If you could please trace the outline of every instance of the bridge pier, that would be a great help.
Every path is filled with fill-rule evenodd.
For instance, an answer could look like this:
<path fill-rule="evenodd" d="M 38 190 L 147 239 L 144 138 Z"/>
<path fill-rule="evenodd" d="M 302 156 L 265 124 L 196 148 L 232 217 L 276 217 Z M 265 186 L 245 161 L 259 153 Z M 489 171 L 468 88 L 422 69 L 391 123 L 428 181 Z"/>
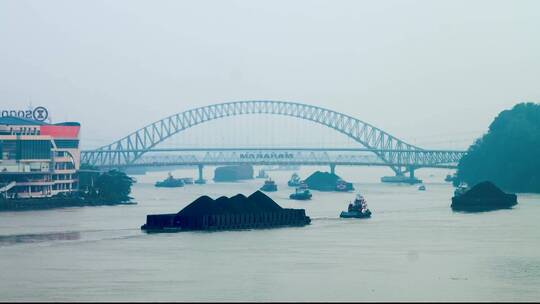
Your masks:
<path fill-rule="evenodd" d="M 415 175 L 415 169 L 417 169 L 413 166 L 407 166 L 405 171 L 403 167 L 398 167 L 393 171 L 397 174 L 394 176 L 385 176 L 381 178 L 381 182 L 388 183 L 404 183 L 413 184 L 422 183 L 422 181 L 416 178 Z M 406 176 L 407 171 L 409 174 L 409 176 Z"/>
<path fill-rule="evenodd" d="M 415 170 L 414 167 L 410 166 L 409 169 L 409 174 L 411 179 L 414 179 L 415 178 L 414 171 Z"/>
<path fill-rule="evenodd" d="M 330 164 L 330 172 L 331 174 L 335 174 L 335 170 L 336 164 Z"/>
<path fill-rule="evenodd" d="M 200 164 L 198 166 L 198 179 L 194 182 L 197 184 L 205 184 L 206 182 L 206 181 L 203 177 L 203 171 L 204 165 Z"/>

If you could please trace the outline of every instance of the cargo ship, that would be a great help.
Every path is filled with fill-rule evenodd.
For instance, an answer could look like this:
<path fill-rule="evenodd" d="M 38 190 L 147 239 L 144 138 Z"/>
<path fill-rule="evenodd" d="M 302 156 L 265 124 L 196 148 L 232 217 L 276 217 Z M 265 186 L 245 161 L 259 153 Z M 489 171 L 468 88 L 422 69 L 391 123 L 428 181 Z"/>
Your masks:
<path fill-rule="evenodd" d="M 183 187 L 184 185 L 184 183 L 182 179 L 178 178 L 174 178 L 171 173 L 169 173 L 167 178 L 166 179 L 162 181 L 158 181 L 155 183 L 155 187 L 166 187 L 170 188 L 177 187 Z"/>
<path fill-rule="evenodd" d="M 253 179 L 253 167 L 250 165 L 236 165 L 232 166 L 225 166 L 216 168 L 214 172 L 214 182 L 222 182 L 235 181 L 249 179 Z"/>
<path fill-rule="evenodd" d="M 402 175 L 398 175 L 396 176 L 387 176 L 381 177 L 381 182 L 386 183 L 400 183 L 417 184 L 422 183 L 422 180 L 418 179 L 415 177 L 409 177 Z"/>
<path fill-rule="evenodd" d="M 262 192 L 257 191 L 247 197 L 241 194 L 231 197 L 221 197 L 215 200 L 207 196 L 201 196 L 177 213 L 169 214 L 165 214 L 147 215 L 146 223 L 140 228 L 147 232 L 174 232 L 200 230 L 222 230 L 272 228 L 288 226 L 302 226 L 310 224 L 311 220 L 305 213 L 305 209 L 291 209 L 283 208 Z"/>

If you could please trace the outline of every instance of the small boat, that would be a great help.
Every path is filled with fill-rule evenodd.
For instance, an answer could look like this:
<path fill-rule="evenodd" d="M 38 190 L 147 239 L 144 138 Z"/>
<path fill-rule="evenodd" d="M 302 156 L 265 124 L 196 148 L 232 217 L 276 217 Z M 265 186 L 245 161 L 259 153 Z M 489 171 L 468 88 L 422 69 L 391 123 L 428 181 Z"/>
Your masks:
<path fill-rule="evenodd" d="M 272 192 L 278 191 L 277 190 L 277 186 L 273 180 L 269 178 L 269 179 L 265 181 L 264 185 L 260 188 L 261 191 Z"/>
<path fill-rule="evenodd" d="M 302 182 L 298 174 L 296 172 L 292 174 L 291 178 L 288 182 L 288 186 L 291 187 L 298 187 L 300 186 Z"/>
<path fill-rule="evenodd" d="M 185 184 L 194 184 L 194 182 L 193 178 L 188 177 L 186 178 L 180 178 L 184 183 Z"/>
<path fill-rule="evenodd" d="M 470 189 L 467 184 L 463 183 L 460 183 L 458 187 L 455 189 L 454 194 L 455 197 L 458 197 L 462 195 L 468 191 Z"/>
<path fill-rule="evenodd" d="M 300 186 L 295 189 L 295 193 L 290 194 L 289 198 L 291 199 L 300 200 L 308 200 L 312 198 L 312 195 L 308 188 L 306 184 L 302 182 L 300 185 Z"/>
<path fill-rule="evenodd" d="M 178 178 L 178 179 L 173 177 L 171 173 L 169 171 L 168 176 L 165 180 L 156 182 L 155 185 L 155 187 L 171 187 L 169 188 L 178 187 L 183 187 L 184 185 L 184 183 L 182 179 Z"/>
<path fill-rule="evenodd" d="M 423 184 L 419 186 L 418 189 L 420 191 L 425 191 L 426 189 L 425 184 L 424 186 Z"/>
<path fill-rule="evenodd" d="M 367 208 L 367 203 L 363 196 L 359 194 L 358 193 L 354 202 L 349 204 L 348 209 L 348 211 L 342 211 L 340 215 L 341 218 L 367 218 L 371 217 L 371 211 Z"/>
<path fill-rule="evenodd" d="M 206 180 L 204 179 L 198 179 L 194 181 L 194 184 L 206 184 Z"/>
<path fill-rule="evenodd" d="M 352 183 L 345 182 L 344 180 L 340 179 L 336 181 L 336 186 L 335 190 L 343 192 L 354 191 L 354 187 L 352 184 Z"/>

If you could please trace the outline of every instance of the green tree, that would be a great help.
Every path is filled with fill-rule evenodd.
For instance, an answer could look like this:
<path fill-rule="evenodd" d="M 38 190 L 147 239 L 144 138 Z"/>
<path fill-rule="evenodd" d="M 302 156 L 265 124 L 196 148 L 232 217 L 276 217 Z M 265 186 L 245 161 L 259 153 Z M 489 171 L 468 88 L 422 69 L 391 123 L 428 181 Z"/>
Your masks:
<path fill-rule="evenodd" d="M 87 164 L 82 164 L 79 173 L 79 188 L 83 196 L 90 198 L 96 198 L 113 202 L 123 202 L 131 200 L 130 194 L 131 192 L 131 188 L 135 180 L 127 175 L 123 172 L 116 170 L 111 170 L 107 172 L 100 172 L 98 168 Z"/>
<path fill-rule="evenodd" d="M 103 173 L 99 176 L 95 182 L 95 186 L 97 190 L 99 198 L 110 200 L 114 202 L 119 202 L 128 201 L 132 198 L 129 195 L 131 191 L 131 187 L 135 181 L 135 180 L 127 175 L 123 172 L 116 170 L 110 170 L 109 172 Z"/>
<path fill-rule="evenodd" d="M 491 124 L 487 133 L 470 146 L 466 155 L 460 160 L 457 173 L 457 182 L 465 182 L 472 186 L 482 181 L 487 180 L 508 191 L 519 192 L 540 192 L 540 104 L 530 103 L 519 103 L 510 110 L 502 111 Z"/>

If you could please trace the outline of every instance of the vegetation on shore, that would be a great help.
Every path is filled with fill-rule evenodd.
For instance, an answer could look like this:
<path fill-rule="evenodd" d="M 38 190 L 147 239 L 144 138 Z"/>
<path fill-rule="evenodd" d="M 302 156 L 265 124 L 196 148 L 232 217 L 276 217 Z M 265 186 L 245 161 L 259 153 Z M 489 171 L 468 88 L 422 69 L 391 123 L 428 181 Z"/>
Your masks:
<path fill-rule="evenodd" d="M 99 172 L 97 168 L 89 165 L 83 164 L 79 173 L 79 182 L 80 196 L 87 198 L 93 198 L 108 201 L 112 203 L 121 202 L 126 202 L 132 199 L 129 195 L 131 192 L 131 188 L 135 180 L 127 175 L 123 172 L 116 170 L 111 170 L 107 172 Z"/>
<path fill-rule="evenodd" d="M 14 211 L 37 210 L 50 209 L 68 207 L 97 206 L 125 204 L 134 204 L 131 200 L 130 194 L 132 185 L 136 181 L 124 173 L 116 170 L 112 170 L 107 172 L 100 172 L 97 168 L 86 165 L 82 165 L 79 174 L 79 191 L 67 194 L 62 193 L 49 198 L 7 199 L 0 198 L 0 211 Z"/>
<path fill-rule="evenodd" d="M 502 111 L 491 124 L 487 133 L 477 140 L 469 147 L 468 152 L 459 162 L 457 176 L 454 181 L 455 185 L 464 182 L 471 186 L 483 181 L 490 181 L 506 191 L 519 192 L 529 192 L 540 193 L 540 104 L 532 103 L 521 103 L 508 110 Z"/>

